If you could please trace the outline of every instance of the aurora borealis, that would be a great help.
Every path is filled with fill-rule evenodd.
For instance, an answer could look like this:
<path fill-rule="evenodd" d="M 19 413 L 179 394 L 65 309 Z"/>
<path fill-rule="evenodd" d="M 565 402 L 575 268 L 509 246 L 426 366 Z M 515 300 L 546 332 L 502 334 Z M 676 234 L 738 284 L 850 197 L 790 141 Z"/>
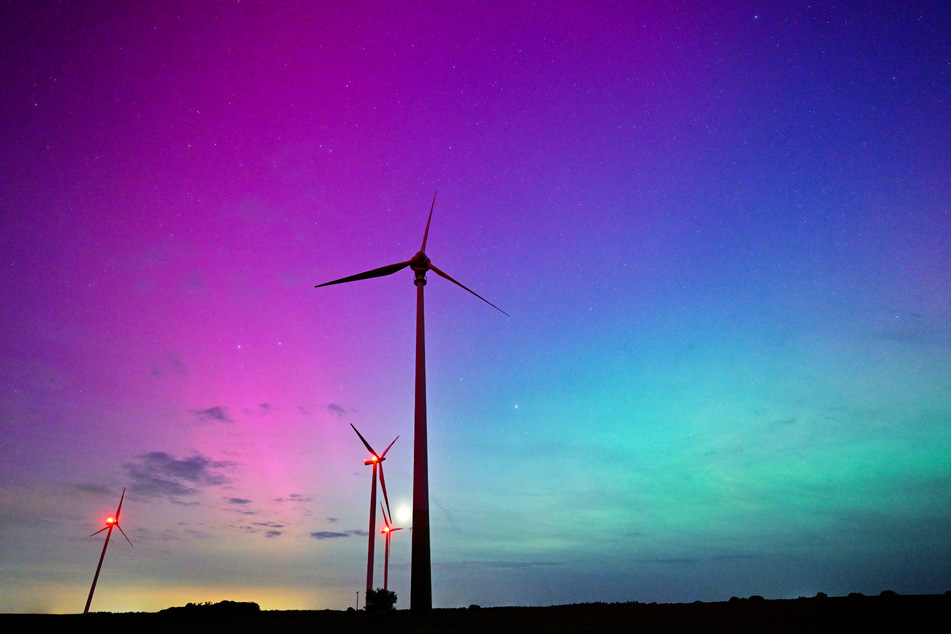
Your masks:
<path fill-rule="evenodd" d="M 313 285 L 409 258 L 418 250 L 433 193 L 438 192 L 426 251 L 436 265 L 511 315 L 507 317 L 436 275 L 427 276 L 426 321 L 434 606 L 542 605 L 591 601 L 710 601 L 757 594 L 772 598 L 863 592 L 936 593 L 951 589 L 951 24 L 951 7 L 929 2 L 726 3 L 712 9 L 687 2 L 438 3 L 212 2 L 115 3 L 51 1 L 0 6 L 3 89 L 0 94 L 0 612 L 81 612 L 103 542 L 91 537 L 127 487 L 121 523 L 134 544 L 110 543 L 92 610 L 137 611 L 222 599 L 257 602 L 265 609 L 346 609 L 364 584 L 369 477 L 353 422 L 376 448 L 401 435 L 386 458 L 387 487 L 400 527 L 411 502 L 415 298 L 411 272 L 316 290 Z M 390 585 L 408 608 L 410 536 L 406 529 L 392 539 Z"/>

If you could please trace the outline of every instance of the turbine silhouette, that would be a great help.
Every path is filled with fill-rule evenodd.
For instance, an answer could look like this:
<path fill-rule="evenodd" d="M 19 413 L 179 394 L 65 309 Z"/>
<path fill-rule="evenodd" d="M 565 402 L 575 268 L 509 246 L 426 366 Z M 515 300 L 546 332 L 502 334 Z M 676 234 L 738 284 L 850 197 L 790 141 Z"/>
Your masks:
<path fill-rule="evenodd" d="M 427 239 L 435 201 L 434 195 L 421 248 L 410 260 L 385 266 L 354 275 L 317 285 L 315 288 L 389 275 L 408 267 L 414 271 L 414 284 L 417 289 L 416 352 L 415 385 L 413 497 L 411 576 L 411 611 L 428 612 L 432 609 L 431 558 L 429 520 L 428 469 L 425 362 L 424 311 L 424 297 L 423 288 L 426 284 L 425 273 L 430 270 L 474 295 L 497 310 L 508 316 L 504 311 L 436 267 L 425 253 Z"/>
<path fill-rule="evenodd" d="M 91 587 L 83 613 L 87 614 L 89 610 L 100 572 L 103 561 L 113 528 L 118 528 L 123 535 L 132 546 L 131 542 L 119 524 L 119 517 L 126 489 L 124 487 L 117 510 L 114 516 L 107 518 L 105 527 L 89 536 L 94 536 L 104 531 L 108 531 Z"/>
<path fill-rule="evenodd" d="M 399 436 L 380 454 L 376 453 L 352 423 L 350 424 L 368 450 L 373 456 L 365 461 L 365 465 L 372 465 L 373 469 L 372 474 L 369 527 L 367 574 L 367 583 L 366 587 L 368 592 L 373 589 L 372 583 L 374 558 L 375 530 L 375 509 L 376 505 L 377 473 L 378 467 L 380 481 L 387 507 L 388 502 L 382 465 L 386 454 L 396 441 Z"/>
<path fill-rule="evenodd" d="M 387 502 L 386 509 L 381 503 L 381 511 L 383 515 L 384 527 L 381 531 L 385 536 L 385 552 L 384 575 L 384 590 L 388 590 L 388 568 L 390 545 L 390 540 L 392 533 L 403 528 L 392 526 L 392 518 Z"/>

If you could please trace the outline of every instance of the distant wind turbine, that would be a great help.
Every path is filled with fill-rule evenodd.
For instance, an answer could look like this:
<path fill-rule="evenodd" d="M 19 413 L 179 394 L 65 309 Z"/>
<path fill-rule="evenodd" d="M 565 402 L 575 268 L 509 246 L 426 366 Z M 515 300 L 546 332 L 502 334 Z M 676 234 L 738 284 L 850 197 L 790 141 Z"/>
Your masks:
<path fill-rule="evenodd" d="M 421 247 L 411 260 L 385 266 L 315 286 L 320 287 L 389 275 L 408 267 L 412 269 L 415 275 L 414 283 L 417 289 L 416 351 L 415 386 L 413 500 L 411 578 L 411 610 L 417 612 L 428 612 L 432 610 L 431 557 L 429 521 L 428 468 L 425 362 L 424 309 L 424 297 L 423 288 L 426 283 L 425 274 L 429 270 L 457 285 L 508 316 L 505 312 L 433 265 L 425 251 L 435 200 L 435 193 Z"/>
<path fill-rule="evenodd" d="M 369 528 L 367 574 L 366 588 L 369 596 L 369 591 L 372 590 L 374 555 L 375 533 L 377 474 L 378 467 L 380 480 L 385 500 L 388 502 L 382 465 L 386 454 L 396 441 L 399 436 L 380 454 L 376 453 L 352 423 L 350 424 L 372 456 L 370 459 L 365 460 L 365 465 L 373 465 L 371 490 Z"/>
<path fill-rule="evenodd" d="M 83 613 L 87 614 L 89 610 L 100 572 L 103 561 L 113 528 L 118 528 L 123 535 L 132 546 L 131 542 L 119 524 L 119 517 L 126 489 L 124 487 L 117 510 L 114 516 L 106 518 L 106 526 L 89 536 L 93 536 L 104 531 L 108 531 L 102 551 Z"/>
<path fill-rule="evenodd" d="M 383 515 L 384 527 L 381 531 L 385 536 L 385 550 L 384 573 L 384 582 L 383 589 L 388 590 L 388 568 L 390 545 L 390 540 L 392 533 L 403 528 L 392 526 L 392 516 L 388 509 L 388 503 L 385 509 L 381 503 L 381 510 Z"/>

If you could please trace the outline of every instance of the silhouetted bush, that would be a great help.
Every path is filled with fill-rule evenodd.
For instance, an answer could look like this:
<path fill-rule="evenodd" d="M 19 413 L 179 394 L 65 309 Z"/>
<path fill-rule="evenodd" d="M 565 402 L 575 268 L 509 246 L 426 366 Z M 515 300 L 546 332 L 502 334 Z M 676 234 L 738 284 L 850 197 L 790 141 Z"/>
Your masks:
<path fill-rule="evenodd" d="M 381 588 L 376 589 L 367 591 L 366 596 L 366 611 L 371 612 L 380 612 L 393 610 L 398 597 L 395 592 L 389 590 L 385 590 Z"/>
<path fill-rule="evenodd" d="M 828 597 L 827 593 L 821 592 L 817 592 L 817 593 L 814 598 L 817 599 L 827 599 Z"/>
<path fill-rule="evenodd" d="M 764 597 L 760 595 L 750 595 L 749 600 L 754 602 L 765 601 Z"/>
<path fill-rule="evenodd" d="M 898 593 L 892 590 L 885 590 L 881 592 L 879 596 L 883 598 L 894 598 L 899 596 Z"/>
<path fill-rule="evenodd" d="M 476 604 L 470 604 L 469 608 L 468 609 L 472 610 L 477 609 L 481 609 L 481 606 Z"/>

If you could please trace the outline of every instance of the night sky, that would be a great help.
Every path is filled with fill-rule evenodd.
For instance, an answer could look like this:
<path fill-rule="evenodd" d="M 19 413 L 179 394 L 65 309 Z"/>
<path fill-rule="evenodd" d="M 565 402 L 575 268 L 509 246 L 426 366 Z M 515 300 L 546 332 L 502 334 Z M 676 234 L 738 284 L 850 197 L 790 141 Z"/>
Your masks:
<path fill-rule="evenodd" d="M 3 2 L 0 14 L 0 612 L 81 612 L 102 546 L 99 530 L 127 487 L 120 523 L 135 547 L 113 535 L 91 609 L 142 612 L 203 601 L 256 601 L 265 609 L 346 609 L 365 585 L 370 469 L 352 422 L 378 451 L 399 435 L 384 464 L 397 526 L 411 524 L 415 294 L 411 273 L 316 289 L 319 283 L 410 258 L 419 248 L 434 192 L 436 200 L 426 252 L 434 264 L 508 313 L 510 318 L 432 272 L 425 287 L 434 606 L 544 605 L 593 601 L 713 601 L 754 594 L 777 598 L 856 592 L 941 593 L 951 587 L 951 7 L 942 2 L 694 2 L 421 3 L 384 9 L 376 2 L 40 2 Z M 410 530 L 392 539 L 390 586 L 409 608 Z M 375 585 L 382 586 L 382 536 Z"/>

